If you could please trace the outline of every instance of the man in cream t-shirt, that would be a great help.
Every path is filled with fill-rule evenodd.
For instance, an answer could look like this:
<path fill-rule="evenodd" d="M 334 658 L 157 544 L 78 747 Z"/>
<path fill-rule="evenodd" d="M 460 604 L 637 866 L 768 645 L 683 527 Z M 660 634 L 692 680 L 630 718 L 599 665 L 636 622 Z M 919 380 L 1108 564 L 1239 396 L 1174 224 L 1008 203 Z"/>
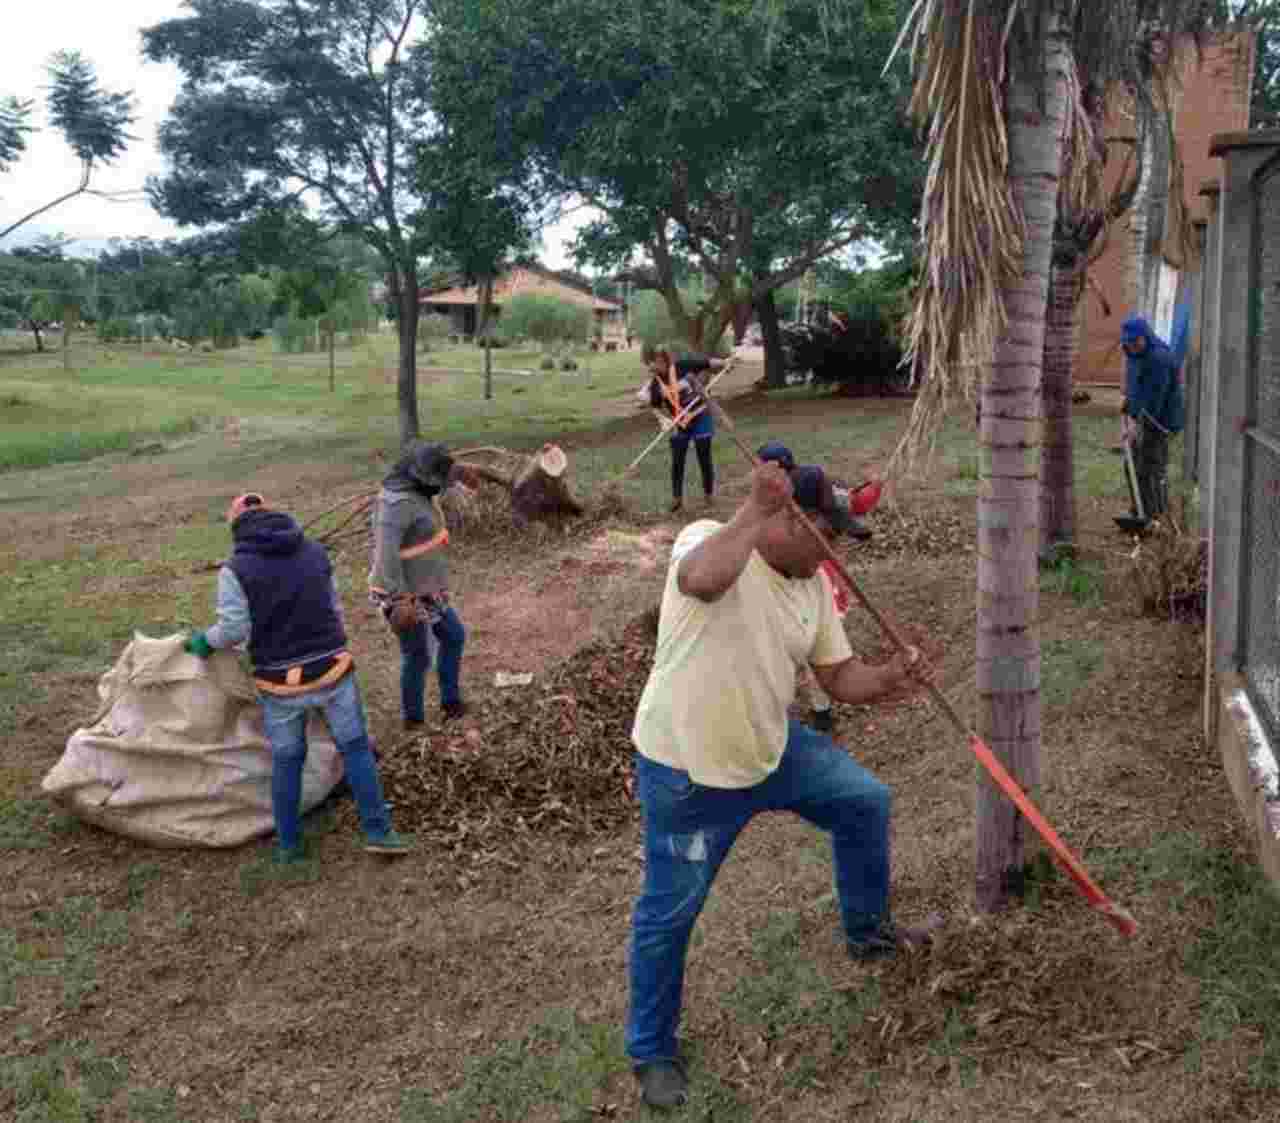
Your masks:
<path fill-rule="evenodd" d="M 823 469 L 762 464 L 753 471 L 751 493 L 727 525 L 705 519 L 687 526 L 675 543 L 661 608 L 655 663 L 637 709 L 633 732 L 646 861 L 643 889 L 635 905 L 630 953 L 630 1005 L 625 1042 L 647 1105 L 674 1108 L 687 1100 L 687 1081 L 676 1042 L 687 943 L 717 872 L 741 830 L 758 811 L 791 810 L 831 834 L 841 916 L 850 954 L 859 960 L 879 957 L 927 940 L 938 919 L 919 929 L 896 929 L 888 919 L 890 790 L 826 737 L 787 717 L 794 698 L 798 665 L 809 664 L 824 690 L 843 703 L 865 703 L 891 691 L 917 672 L 916 652 L 875 668 L 855 660 L 828 588 L 817 572 L 825 555 L 789 505 L 792 497 L 825 535 L 845 530 L 849 515 L 838 504 Z"/>

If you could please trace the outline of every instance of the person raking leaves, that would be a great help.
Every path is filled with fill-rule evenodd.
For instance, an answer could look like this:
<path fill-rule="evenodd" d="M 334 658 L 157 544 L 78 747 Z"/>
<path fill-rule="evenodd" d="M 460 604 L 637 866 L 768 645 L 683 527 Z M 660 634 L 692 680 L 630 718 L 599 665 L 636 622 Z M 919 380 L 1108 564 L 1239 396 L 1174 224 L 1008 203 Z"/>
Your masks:
<path fill-rule="evenodd" d="M 263 711 L 265 733 L 272 752 L 271 799 L 277 835 L 276 861 L 290 863 L 304 857 L 300 820 L 302 777 L 307 750 L 306 725 L 309 712 L 321 711 L 344 762 L 345 777 L 355 799 L 367 851 L 396 857 L 412 850 L 411 840 L 393 830 L 367 731 L 367 721 L 346 637 L 332 566 L 324 547 L 308 539 L 292 516 L 269 507 L 259 493 L 249 492 L 235 498 L 226 512 L 233 542 L 232 556 L 219 568 L 215 625 L 191 635 L 183 647 L 201 658 L 246 642 Z"/>
<path fill-rule="evenodd" d="M 677 1042 L 686 954 L 692 930 L 719 869 L 745 825 L 760 811 L 793 811 L 830 834 L 842 927 L 849 955 L 861 962 L 928 943 L 943 921 L 935 915 L 916 928 L 899 928 L 890 919 L 890 790 L 829 738 L 787 717 L 795 696 L 797 663 L 808 663 L 826 692 L 844 703 L 867 703 L 926 673 L 918 652 L 911 648 L 879 667 L 856 660 L 818 567 L 826 554 L 790 504 L 792 499 L 828 538 L 848 525 L 823 468 L 814 465 L 787 471 L 774 462 L 753 469 L 750 495 L 727 524 L 701 519 L 677 536 L 663 595 L 654 664 L 638 705 L 632 732 L 646 865 L 632 919 L 626 1047 L 646 1105 L 673 1108 L 687 1101 L 688 1080 Z"/>
<path fill-rule="evenodd" d="M 700 468 L 706 505 L 711 507 L 714 497 L 714 467 L 712 458 L 713 418 L 691 376 L 723 366 L 723 360 L 697 356 L 674 357 L 668 348 L 646 345 L 641 353 L 652 377 L 642 391 L 665 430 L 669 430 L 672 459 L 672 499 L 670 510 L 674 513 L 682 509 L 685 466 L 690 442 L 694 445 Z"/>

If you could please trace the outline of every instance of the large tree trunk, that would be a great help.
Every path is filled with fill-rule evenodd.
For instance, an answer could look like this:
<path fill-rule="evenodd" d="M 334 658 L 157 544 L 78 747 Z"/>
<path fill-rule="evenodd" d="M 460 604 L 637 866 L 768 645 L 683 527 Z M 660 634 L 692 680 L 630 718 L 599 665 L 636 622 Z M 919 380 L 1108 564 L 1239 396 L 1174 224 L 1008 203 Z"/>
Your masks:
<path fill-rule="evenodd" d="M 397 303 L 399 356 L 397 384 L 397 396 L 399 431 L 402 445 L 418 437 L 420 433 L 416 387 L 416 358 L 417 330 L 420 312 L 419 301 L 419 287 L 416 269 L 396 269 L 393 273 L 393 294 Z"/>
<path fill-rule="evenodd" d="M 1075 318 L 1083 259 L 1074 255 L 1069 263 L 1054 265 L 1046 318 L 1042 384 L 1044 424 L 1040 482 L 1040 553 L 1047 559 L 1053 559 L 1059 550 L 1070 547 L 1074 538 L 1075 510 L 1073 475 L 1072 394 L 1075 354 Z"/>
<path fill-rule="evenodd" d="M 765 356 L 765 384 L 770 389 L 784 388 L 786 384 L 786 366 L 779 325 L 779 318 L 773 290 L 769 290 L 756 301 L 757 314 L 761 325 Z"/>
<path fill-rule="evenodd" d="M 993 367 L 982 387 L 981 445 L 984 470 L 978 501 L 977 660 L 978 732 L 1022 787 L 1033 794 L 1040 783 L 1040 646 L 1038 628 L 1038 462 L 1041 416 L 1041 380 L 1048 281 L 1064 127 L 1068 60 L 1056 17 L 1045 15 L 1045 73 L 1042 80 L 1037 62 L 1011 50 L 1007 116 L 1010 186 L 1025 223 L 1022 275 L 1002 292 L 1008 322 L 996 342 Z M 1027 829 L 1015 807 L 982 772 L 977 780 L 976 896 L 980 910 L 997 910 L 1021 887 Z"/>

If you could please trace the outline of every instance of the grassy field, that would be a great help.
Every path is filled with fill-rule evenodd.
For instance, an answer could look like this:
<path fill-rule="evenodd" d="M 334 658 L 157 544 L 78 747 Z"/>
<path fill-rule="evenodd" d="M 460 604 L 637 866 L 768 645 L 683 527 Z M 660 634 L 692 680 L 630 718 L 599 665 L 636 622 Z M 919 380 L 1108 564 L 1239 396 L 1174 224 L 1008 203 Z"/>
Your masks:
<path fill-rule="evenodd" d="M 385 331 L 354 348 L 337 352 L 335 387 L 330 393 L 327 355 L 288 356 L 275 353 L 269 338 L 223 352 L 177 352 L 163 345 L 106 348 L 80 337 L 73 343 L 71 369 L 65 369 L 61 352 L 0 352 L 0 469 L 37 468 L 136 448 L 151 442 L 236 424 L 244 436 L 267 435 L 291 447 L 332 440 L 382 447 L 395 443 L 396 339 Z M 493 351 L 493 399 L 483 398 L 483 351 L 473 346 L 440 346 L 419 355 L 419 408 L 424 428 L 441 440 L 465 438 L 519 443 L 528 433 L 573 431 L 597 419 L 601 406 L 636 388 L 643 376 L 638 351 L 595 354 L 585 350 L 576 355 L 577 371 L 541 372 L 542 352 L 505 348 Z"/>

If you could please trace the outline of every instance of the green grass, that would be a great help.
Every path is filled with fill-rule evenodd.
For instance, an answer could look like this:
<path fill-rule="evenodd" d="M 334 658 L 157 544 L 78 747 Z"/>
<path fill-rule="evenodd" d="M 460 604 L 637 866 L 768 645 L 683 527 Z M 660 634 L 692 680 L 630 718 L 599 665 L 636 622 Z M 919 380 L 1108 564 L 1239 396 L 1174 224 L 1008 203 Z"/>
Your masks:
<path fill-rule="evenodd" d="M 781 1042 L 794 1032 L 819 1033 L 821 1043 L 813 1043 L 792 1058 L 784 1081 L 793 1088 L 804 1089 L 823 1071 L 828 1071 L 848 1054 L 855 1033 L 879 1004 L 879 983 L 871 977 L 858 989 L 837 989 L 817 971 L 800 947 L 798 913 L 775 913 L 753 938 L 753 952 L 760 966 L 744 972 L 724 1003 L 742 1025 L 755 1026 L 769 1042 Z"/>
<path fill-rule="evenodd" d="M 1105 658 L 1105 645 L 1101 640 L 1085 639 L 1044 640 L 1041 650 L 1041 699 L 1045 706 L 1068 705 L 1074 696 L 1102 666 Z"/>
<path fill-rule="evenodd" d="M 15 797 L 0 797 L 0 852 L 41 849 L 52 844 L 58 835 L 75 828 L 75 821 L 48 801 Z"/>
<path fill-rule="evenodd" d="M 235 417 L 239 439 L 309 446 L 343 435 L 390 448 L 396 445 L 396 341 L 393 333 L 382 333 L 361 347 L 340 353 L 334 392 L 329 392 L 327 356 L 285 357 L 273 353 L 267 340 L 218 353 L 140 353 L 87 345 L 77 347 L 75 368 L 63 370 L 60 357 L 31 355 L 8 359 L 0 368 L 0 471 L 37 468 L 127 450 L 144 440 L 185 436 Z M 500 443 L 553 429 L 576 430 L 594 422 L 599 404 L 637 386 L 644 377 L 637 353 L 579 354 L 577 372 L 538 372 L 539 352 L 509 349 L 494 352 L 493 400 L 483 399 L 483 352 L 472 346 L 454 346 L 419 355 L 418 401 L 424 430 L 439 439 L 479 438 Z"/>
<path fill-rule="evenodd" d="M 248 897 L 256 897 L 274 888 L 315 883 L 323 875 L 319 852 L 319 839 L 333 831 L 336 824 L 336 815 L 331 805 L 317 809 L 304 818 L 303 855 L 301 860 L 286 864 L 276 862 L 274 844 L 257 850 L 239 869 L 238 875 L 241 891 Z"/>
<path fill-rule="evenodd" d="M 620 1027 L 586 1022 L 570 1009 L 553 1010 L 523 1036 L 505 1041 L 489 1052 L 473 1055 L 465 1063 L 462 1085 L 443 1097 L 421 1089 L 406 1091 L 401 1104 L 401 1123 L 478 1123 L 483 1120 L 525 1120 L 537 1108 L 551 1108 L 562 1123 L 584 1123 L 598 1117 L 593 1105 L 598 1088 L 627 1064 Z"/>
<path fill-rule="evenodd" d="M 1174 913 L 1189 914 L 1184 949 L 1185 970 L 1201 982 L 1199 1034 L 1185 1060 L 1194 1069 L 1202 1065 L 1205 1047 L 1250 1033 L 1259 1043 L 1248 1069 L 1249 1084 L 1273 1094 L 1280 1086 L 1280 897 L 1251 856 L 1206 846 L 1203 838 L 1188 832 L 1175 832 L 1140 851 L 1106 852 L 1090 861 L 1108 879 L 1126 877 L 1135 880 L 1139 894 L 1158 895 Z"/>
<path fill-rule="evenodd" d="M 1041 577 L 1041 588 L 1043 592 L 1068 597 L 1076 603 L 1083 606 L 1100 603 L 1104 597 L 1104 570 L 1100 563 L 1067 556 L 1044 570 Z"/>
<path fill-rule="evenodd" d="M 121 1094 L 127 1095 L 129 1123 L 176 1123 L 180 1119 L 173 1090 L 157 1088 L 128 1088 L 129 1068 L 125 1059 L 100 1055 L 88 1041 L 62 1042 L 34 1056 L 0 1056 L 0 1087 L 13 1098 L 15 1110 L 14 1123 L 91 1123 L 102 1118 L 104 1110 Z"/>

